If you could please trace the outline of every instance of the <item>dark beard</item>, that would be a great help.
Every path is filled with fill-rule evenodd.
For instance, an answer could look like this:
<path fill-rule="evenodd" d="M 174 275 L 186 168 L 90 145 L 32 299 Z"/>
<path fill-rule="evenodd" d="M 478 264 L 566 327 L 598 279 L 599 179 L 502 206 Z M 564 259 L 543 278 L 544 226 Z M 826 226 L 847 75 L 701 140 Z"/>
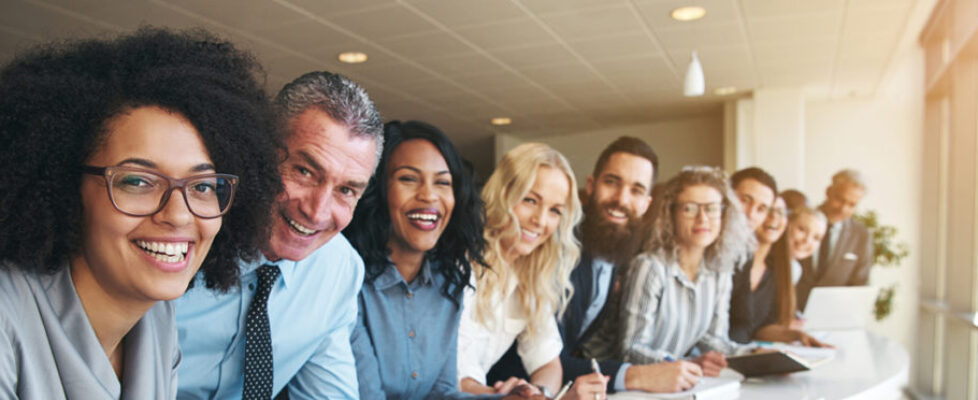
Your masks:
<path fill-rule="evenodd" d="M 602 258 L 618 266 L 626 266 L 638 252 L 645 236 L 642 222 L 642 218 L 628 214 L 628 223 L 623 226 L 605 220 L 601 215 L 601 206 L 593 206 L 590 200 L 585 207 L 584 219 L 581 224 L 581 236 L 583 252 L 595 258 Z"/>

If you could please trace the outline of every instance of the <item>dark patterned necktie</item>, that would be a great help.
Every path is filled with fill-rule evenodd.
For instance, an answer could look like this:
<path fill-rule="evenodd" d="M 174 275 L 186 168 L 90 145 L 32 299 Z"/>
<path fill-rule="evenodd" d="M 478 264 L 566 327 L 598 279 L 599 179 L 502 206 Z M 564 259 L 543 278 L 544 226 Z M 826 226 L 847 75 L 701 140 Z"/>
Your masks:
<path fill-rule="evenodd" d="M 267 302 L 270 291 L 280 272 L 278 267 L 274 265 L 263 265 L 257 271 L 258 280 L 257 287 L 246 318 L 246 323 L 243 400 L 267 400 L 271 398 L 273 385 L 273 366 L 270 325 L 267 310 Z"/>

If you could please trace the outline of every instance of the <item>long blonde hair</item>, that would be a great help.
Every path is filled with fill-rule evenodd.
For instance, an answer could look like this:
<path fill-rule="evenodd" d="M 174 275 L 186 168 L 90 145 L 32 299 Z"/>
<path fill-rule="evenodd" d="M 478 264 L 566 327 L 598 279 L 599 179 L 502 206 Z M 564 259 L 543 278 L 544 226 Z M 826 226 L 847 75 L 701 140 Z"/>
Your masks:
<path fill-rule="evenodd" d="M 810 215 L 826 224 L 826 218 L 822 213 L 803 205 L 797 207 L 790 212 L 787 223 L 788 227 L 776 243 L 772 246 L 771 253 L 768 257 L 772 264 L 771 268 L 774 274 L 776 285 L 776 292 L 775 299 L 778 308 L 779 324 L 787 327 L 794 320 L 796 308 L 796 291 L 791 273 L 792 257 L 788 245 L 791 227 L 799 222 L 802 216 Z"/>
<path fill-rule="evenodd" d="M 581 205 L 576 195 L 577 189 L 574 175 L 566 158 L 556 150 L 542 143 L 525 143 L 509 151 L 502 159 L 482 190 L 482 197 L 485 204 L 487 221 L 484 236 L 488 245 L 485 259 L 489 268 L 473 263 L 477 281 L 476 288 L 475 319 L 489 328 L 499 322 L 494 319 L 492 309 L 498 306 L 511 279 L 515 277 L 518 283 L 516 291 L 522 312 L 528 319 L 526 332 L 530 335 L 536 334 L 555 310 L 561 316 L 573 291 L 569 277 L 578 260 L 580 252 L 578 242 L 572 231 L 581 219 Z M 504 238 L 517 237 L 521 229 L 513 208 L 529 191 L 535 182 L 538 168 L 542 166 L 557 169 L 564 173 L 570 183 L 565 210 L 553 235 L 530 254 L 516 260 L 515 266 L 506 261 L 501 243 Z"/>

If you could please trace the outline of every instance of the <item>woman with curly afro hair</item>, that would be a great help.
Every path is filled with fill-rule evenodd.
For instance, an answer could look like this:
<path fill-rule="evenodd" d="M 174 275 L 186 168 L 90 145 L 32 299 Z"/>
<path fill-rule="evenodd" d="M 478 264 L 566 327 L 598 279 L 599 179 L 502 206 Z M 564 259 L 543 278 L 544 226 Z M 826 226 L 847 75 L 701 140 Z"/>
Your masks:
<path fill-rule="evenodd" d="M 257 77 L 262 72 L 251 56 L 206 33 L 142 29 L 135 33 L 110 40 L 79 40 L 41 46 L 20 55 L 0 71 L 0 371 L 0 398 L 44 399 L 147 398 L 176 398 L 176 371 L 180 360 L 172 300 L 183 295 L 199 269 L 204 286 L 225 291 L 238 281 L 238 259 L 254 259 L 267 234 L 268 210 L 281 187 L 276 168 L 279 148 L 274 113 Z"/>

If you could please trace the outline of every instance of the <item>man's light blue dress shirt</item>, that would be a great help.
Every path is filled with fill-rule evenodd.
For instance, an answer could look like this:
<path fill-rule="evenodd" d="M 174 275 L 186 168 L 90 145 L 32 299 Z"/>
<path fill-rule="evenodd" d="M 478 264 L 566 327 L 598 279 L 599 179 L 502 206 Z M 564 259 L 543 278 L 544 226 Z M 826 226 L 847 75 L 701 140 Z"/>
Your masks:
<path fill-rule="evenodd" d="M 350 344 L 350 336 L 356 324 L 357 312 L 357 296 L 363 280 L 364 269 L 362 260 L 344 236 L 339 234 L 308 257 L 298 262 L 283 260 L 276 263 L 282 271 L 268 298 L 268 311 L 271 330 L 274 367 L 273 394 L 287 388 L 291 399 L 358 399 L 356 367 Z M 183 358 L 178 371 L 179 399 L 234 399 L 242 396 L 245 343 L 245 320 L 257 280 L 256 269 L 269 261 L 263 259 L 254 263 L 242 264 L 241 285 L 224 294 L 206 290 L 202 279 L 198 279 L 194 287 L 176 301 L 178 332 Z"/>

